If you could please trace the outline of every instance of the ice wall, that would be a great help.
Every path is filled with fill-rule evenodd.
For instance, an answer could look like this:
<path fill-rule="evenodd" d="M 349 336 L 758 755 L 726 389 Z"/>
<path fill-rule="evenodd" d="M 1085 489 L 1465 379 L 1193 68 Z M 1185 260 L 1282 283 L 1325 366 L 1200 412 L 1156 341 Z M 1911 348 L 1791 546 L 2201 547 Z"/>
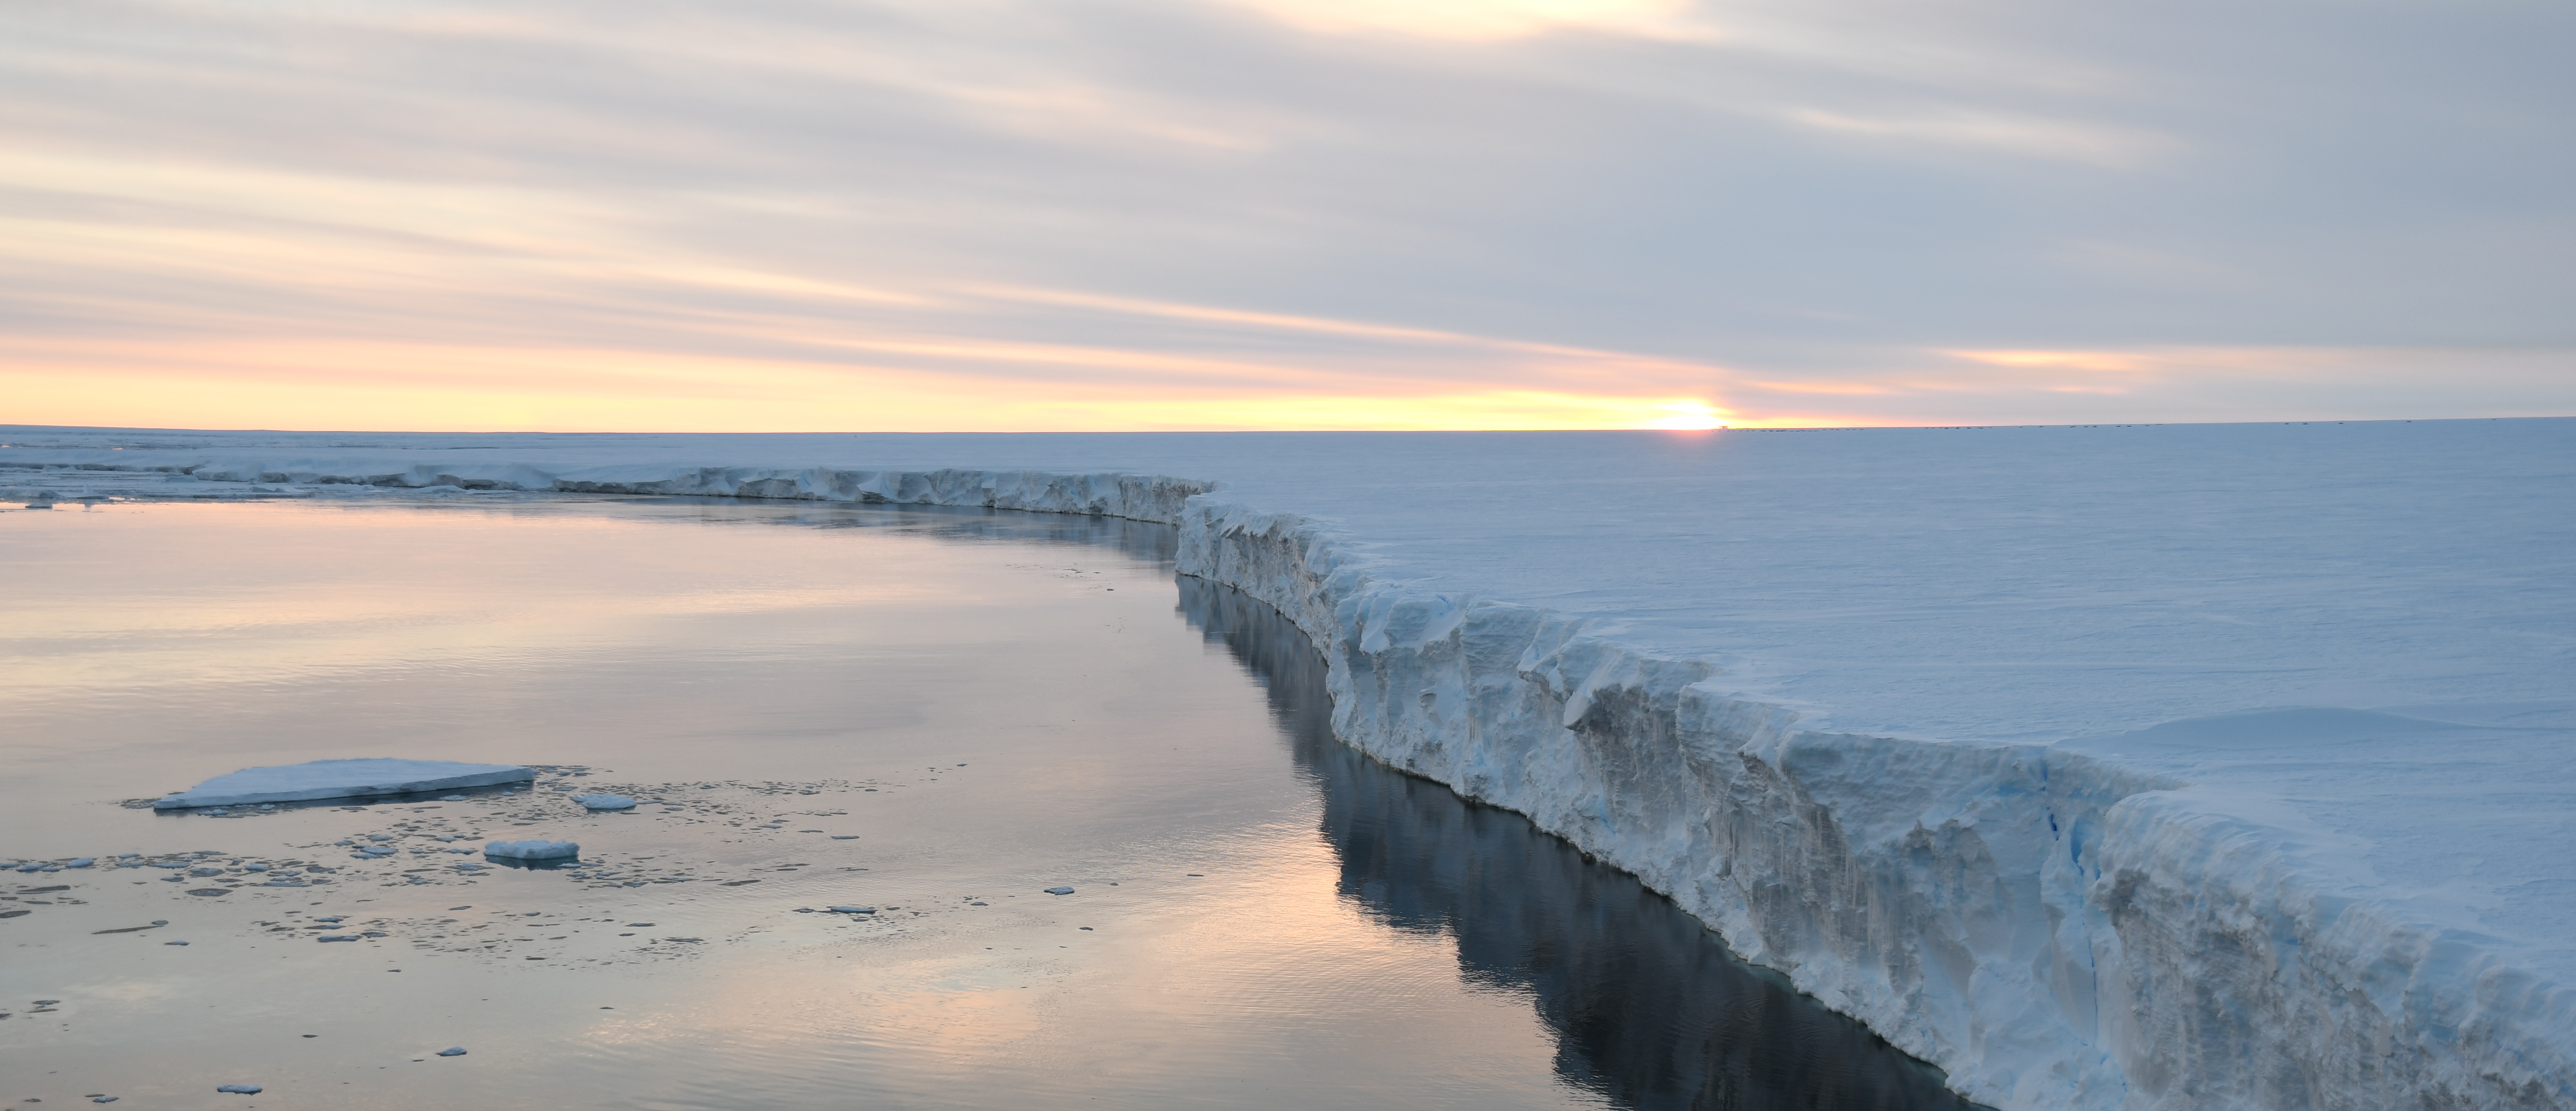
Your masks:
<path fill-rule="evenodd" d="M 2301 858 L 2302 832 L 2235 815 L 2221 793 L 2048 746 L 1954 744 L 1799 730 L 1795 712 L 1711 692 L 1709 664 L 1636 652 L 1537 609 L 1376 584 L 1337 558 L 1334 538 L 1299 519 L 1197 498 L 1182 521 L 1180 569 L 1252 592 L 1289 615 L 1326 651 L 1338 734 L 1378 758 L 1520 813 L 1599 858 L 1632 872 L 1720 931 L 1733 947 L 1947 1071 L 1960 1091 L 2005 1108 L 2576 1108 L 2576 994 L 2515 969 L 2471 933 L 2431 929 L 2316 889 Z"/>
<path fill-rule="evenodd" d="M 314 456 L 287 463 L 199 458 L 186 465 L 189 482 L 703 495 L 986 507 L 1118 516 L 1178 525 L 1180 571 L 1243 589 L 1289 615 L 1325 653 L 1338 735 L 1385 761 L 1515 811 L 1672 897 L 1744 953 L 1946 1070 L 1962 1092 L 2006 1108 L 2576 1108 L 2576 997 L 2494 939 L 2352 894 L 2331 836 L 2232 786 L 2051 744 L 1959 744 L 1802 728 L 1798 710 L 1729 694 L 1711 661 L 1639 648 L 1577 617 L 1379 578 L 1338 529 L 1296 515 L 1259 511 L 1193 479 L 1029 471 L 613 466 L 553 470 L 498 460 L 392 466 Z"/>

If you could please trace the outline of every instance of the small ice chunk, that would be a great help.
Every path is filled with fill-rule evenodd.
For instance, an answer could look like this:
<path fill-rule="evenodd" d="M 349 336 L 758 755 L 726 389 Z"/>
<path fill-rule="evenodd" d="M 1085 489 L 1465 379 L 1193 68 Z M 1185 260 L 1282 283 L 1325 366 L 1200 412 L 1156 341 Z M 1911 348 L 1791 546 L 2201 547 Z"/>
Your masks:
<path fill-rule="evenodd" d="M 258 1094 L 264 1090 L 260 1085 L 250 1084 L 232 1084 L 219 1086 L 216 1090 L 220 1093 L 247 1094 Z"/>
<path fill-rule="evenodd" d="M 197 867 L 189 869 L 189 874 L 193 876 L 204 877 L 220 876 L 224 870 L 219 867 Z"/>
<path fill-rule="evenodd" d="M 466 1055 L 468 1051 L 461 1047 L 452 1047 L 438 1051 L 435 1055 L 443 1057 L 453 1057 Z"/>
<path fill-rule="evenodd" d="M 205 781 L 192 788 L 155 801 L 154 807 L 161 810 L 381 795 L 527 781 L 535 777 L 532 769 L 516 766 L 377 758 L 314 761 L 302 764 L 245 769 Z"/>
<path fill-rule="evenodd" d="M 486 856 L 510 859 L 564 859 L 577 858 L 579 851 L 579 844 L 569 841 L 524 840 L 520 841 L 491 841 L 484 847 Z"/>
<path fill-rule="evenodd" d="M 187 946 L 190 942 L 183 940 L 173 940 L 163 943 L 169 946 Z"/>
<path fill-rule="evenodd" d="M 265 872 L 270 870 L 271 866 L 265 863 L 253 862 L 244 866 L 246 870 L 253 872 Z"/>
<path fill-rule="evenodd" d="M 461 795 L 449 795 L 442 796 L 440 801 L 444 802 L 457 801 L 465 801 L 467 796 Z"/>
<path fill-rule="evenodd" d="M 66 867 L 78 869 L 92 867 L 95 863 L 94 858 L 76 858 L 66 862 Z"/>
<path fill-rule="evenodd" d="M 1069 886 L 1058 886 L 1045 889 L 1044 893 L 1052 895 L 1069 895 L 1074 893 L 1075 889 Z"/>
<path fill-rule="evenodd" d="M 572 795 L 572 800 L 592 811 L 615 811 L 632 809 L 636 804 L 636 800 L 627 796 L 603 793 Z"/>
<path fill-rule="evenodd" d="M 359 935 L 339 934 L 327 934 L 316 937 L 318 942 L 354 942 L 360 940 Z"/>
<path fill-rule="evenodd" d="M 877 912 L 875 907 L 848 905 L 837 905 L 827 908 L 829 912 L 834 913 L 864 915 L 872 915 Z"/>

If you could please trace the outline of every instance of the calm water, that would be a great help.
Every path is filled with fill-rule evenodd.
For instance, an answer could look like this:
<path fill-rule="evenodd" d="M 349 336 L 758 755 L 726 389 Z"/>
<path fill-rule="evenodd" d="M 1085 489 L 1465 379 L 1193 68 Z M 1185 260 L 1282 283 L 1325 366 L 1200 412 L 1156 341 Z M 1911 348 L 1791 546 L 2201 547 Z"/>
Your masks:
<path fill-rule="evenodd" d="M 421 507 L 149 505 L 0 513 L 0 570 L 13 585 L 0 629 L 0 860 L 100 856 L 194 865 L 9 873 L 0 951 L 0 1099 L 67 1103 L 106 1093 L 133 1107 L 1370 1107 L 1931 1108 L 1960 1106 L 1925 1069 L 1735 961 L 1693 919 L 1512 816 L 1378 766 L 1332 740 L 1314 651 L 1266 607 L 1169 572 L 1170 531 L 1131 523 L 1030 515 L 658 502 L 489 502 Z M 550 769 L 533 792 L 224 815 L 160 815 L 122 805 L 240 767 L 358 754 L 529 763 Z M 567 837 L 585 846 L 574 868 L 460 870 L 484 838 Z M 656 799 L 633 815 L 589 816 L 560 796 L 574 786 Z M 392 860 L 357 860 L 342 842 L 396 846 Z"/>

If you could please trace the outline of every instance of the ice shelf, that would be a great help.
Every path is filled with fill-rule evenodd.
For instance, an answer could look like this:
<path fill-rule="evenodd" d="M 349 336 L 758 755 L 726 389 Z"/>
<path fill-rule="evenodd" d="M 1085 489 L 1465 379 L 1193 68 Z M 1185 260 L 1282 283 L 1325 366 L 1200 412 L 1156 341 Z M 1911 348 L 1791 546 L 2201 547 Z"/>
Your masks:
<path fill-rule="evenodd" d="M 932 436 L 481 436 L 0 429 L 0 484 L 37 503 L 108 497 L 466 498 L 618 493 L 978 507 L 1114 515 L 1177 525 L 1179 572 L 1242 589 L 1295 620 L 1325 656 L 1338 735 L 1376 757 L 1533 820 L 1677 900 L 1740 952 L 1946 1070 L 1961 1092 L 2008 1109 L 2576 1108 L 2576 621 L 2576 420 L 1633 434 L 1331 434 Z"/>
<path fill-rule="evenodd" d="M 386 758 L 361 758 L 313 761 L 303 764 L 250 768 L 211 778 L 187 790 L 154 801 L 156 810 L 363 797 L 484 786 L 534 780 L 534 771 L 528 767 Z"/>

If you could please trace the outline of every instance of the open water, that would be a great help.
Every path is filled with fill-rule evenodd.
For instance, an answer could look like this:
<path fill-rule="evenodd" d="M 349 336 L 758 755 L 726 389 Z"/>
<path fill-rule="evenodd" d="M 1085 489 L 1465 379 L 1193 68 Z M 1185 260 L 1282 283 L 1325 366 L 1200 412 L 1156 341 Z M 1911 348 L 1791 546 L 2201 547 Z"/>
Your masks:
<path fill-rule="evenodd" d="M 1275 611 L 1170 570 L 1171 530 L 1113 520 L 922 509 L 467 498 L 453 504 L 116 504 L 1 513 L 0 860 L 97 865 L 6 874 L 0 901 L 0 1099 L 139 1107 L 988 1108 L 1952 1108 L 1937 1074 L 1728 955 L 1720 940 L 1661 898 L 1511 815 L 1378 765 L 1332 738 L 1319 656 Z M 522 763 L 545 769 L 534 790 L 157 815 L 141 801 L 241 767 L 353 755 Z M 576 839 L 579 864 L 531 870 L 484 860 L 485 839 Z M 567 795 L 599 789 L 649 800 L 631 814 L 588 815 Z"/>

